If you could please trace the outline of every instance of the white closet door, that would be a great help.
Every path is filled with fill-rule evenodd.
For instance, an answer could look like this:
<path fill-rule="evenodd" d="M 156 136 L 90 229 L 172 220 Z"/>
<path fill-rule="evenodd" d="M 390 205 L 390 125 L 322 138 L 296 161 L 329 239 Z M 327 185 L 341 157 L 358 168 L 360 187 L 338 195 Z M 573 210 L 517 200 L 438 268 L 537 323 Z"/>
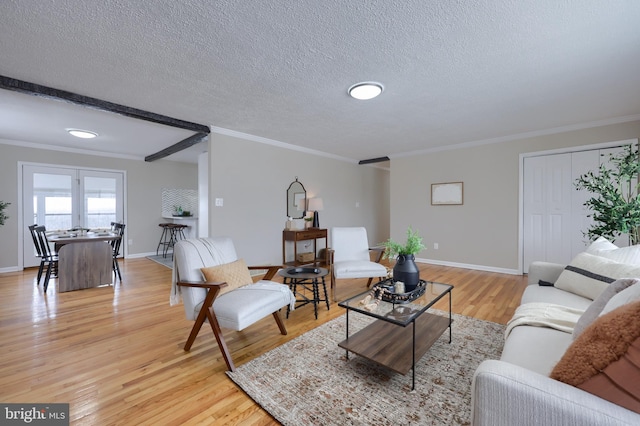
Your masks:
<path fill-rule="evenodd" d="M 524 228 L 524 273 L 528 272 L 529 265 L 532 261 L 541 260 L 560 263 L 571 261 L 571 198 L 572 194 L 571 177 L 571 153 L 526 158 L 524 162 L 524 216 L 523 220 Z"/>
<path fill-rule="evenodd" d="M 531 157 L 524 160 L 524 215 L 523 220 L 524 254 L 524 273 L 528 272 L 528 268 L 531 262 L 537 259 L 544 259 L 546 256 L 545 246 L 543 238 L 544 233 L 543 228 L 543 224 L 546 213 L 546 204 L 544 192 L 546 177 L 546 157 Z"/>
<path fill-rule="evenodd" d="M 572 193 L 571 164 L 571 154 L 558 154 L 547 158 L 547 173 L 546 190 L 547 196 L 546 227 L 543 232 L 546 243 L 546 259 L 550 262 L 562 263 L 571 261 L 571 228 L 572 210 L 571 197 Z"/>
<path fill-rule="evenodd" d="M 610 154 L 617 155 L 626 148 L 616 147 L 607 149 L 580 151 L 561 154 L 553 154 L 524 158 L 523 209 L 523 269 L 526 274 L 532 261 L 545 261 L 559 263 L 569 263 L 578 253 L 583 252 L 590 242 L 584 234 L 591 226 L 592 220 L 584 204 L 591 196 L 589 192 L 576 189 L 575 182 L 580 176 L 589 171 L 598 169 L 600 165 L 609 163 Z M 613 242 L 619 246 L 628 246 L 628 237 L 622 237 Z"/>
<path fill-rule="evenodd" d="M 599 150 L 585 151 L 572 153 L 571 161 L 572 167 L 572 184 L 574 188 L 572 192 L 572 202 L 573 208 L 571 224 L 571 259 L 579 253 L 583 252 L 590 243 L 585 233 L 590 227 L 593 222 L 592 218 L 587 216 L 591 213 L 583 204 L 592 196 L 592 193 L 585 190 L 576 190 L 575 183 L 580 176 L 590 171 L 599 169 L 601 158 Z"/>

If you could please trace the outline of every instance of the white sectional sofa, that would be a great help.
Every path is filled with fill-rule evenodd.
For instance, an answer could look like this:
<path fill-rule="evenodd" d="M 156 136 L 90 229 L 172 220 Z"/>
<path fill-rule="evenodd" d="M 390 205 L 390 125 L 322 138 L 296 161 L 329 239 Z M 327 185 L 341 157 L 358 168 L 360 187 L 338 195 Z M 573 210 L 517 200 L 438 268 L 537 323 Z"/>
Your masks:
<path fill-rule="evenodd" d="M 472 387 L 472 424 L 478 426 L 595 425 L 640 425 L 640 414 L 575 387 L 550 378 L 550 373 L 574 340 L 572 332 L 539 325 L 519 325 L 513 328 L 506 338 L 501 360 L 487 360 L 479 366 L 474 376 Z M 522 297 L 521 305 L 540 302 L 569 307 L 581 313 L 595 302 L 590 298 L 564 289 L 549 285 L 556 282 L 565 269 L 565 265 L 540 262 L 534 262 L 529 268 L 528 285 Z M 598 245 L 594 243 L 591 252 L 600 255 Z M 633 271 L 634 265 L 628 271 Z"/>

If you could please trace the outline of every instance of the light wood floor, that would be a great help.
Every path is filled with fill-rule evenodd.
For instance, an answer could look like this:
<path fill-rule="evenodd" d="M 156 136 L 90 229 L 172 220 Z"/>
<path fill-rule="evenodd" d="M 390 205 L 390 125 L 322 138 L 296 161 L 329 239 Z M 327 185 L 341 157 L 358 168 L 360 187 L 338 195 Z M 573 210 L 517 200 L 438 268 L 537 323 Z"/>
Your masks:
<path fill-rule="evenodd" d="M 209 328 L 203 328 L 189 354 L 182 349 L 192 324 L 184 318 L 183 306 L 169 307 L 170 269 L 146 259 L 120 261 L 124 281 L 113 286 L 57 294 L 55 281 L 51 281 L 47 295 L 35 283 L 36 269 L 0 274 L 1 309 L 0 314 L 0 401 L 23 403 L 70 402 L 71 424 L 105 425 L 234 424 L 263 425 L 278 424 L 228 379 L 225 373 L 225 365 Z M 421 264 L 421 278 L 453 284 L 453 312 L 505 324 L 515 309 L 526 284 L 524 277 Z M 308 305 L 293 312 L 285 322 L 289 332 L 285 337 L 279 334 L 275 321 L 269 317 L 241 332 L 224 332 L 237 366 L 301 334 L 343 314 L 343 309 L 332 303 L 330 311 L 320 308 L 318 321 L 314 319 L 312 306 Z M 339 281 L 337 295 L 339 300 L 366 290 L 366 280 Z M 438 308 L 446 310 L 448 301 L 442 300 Z"/>

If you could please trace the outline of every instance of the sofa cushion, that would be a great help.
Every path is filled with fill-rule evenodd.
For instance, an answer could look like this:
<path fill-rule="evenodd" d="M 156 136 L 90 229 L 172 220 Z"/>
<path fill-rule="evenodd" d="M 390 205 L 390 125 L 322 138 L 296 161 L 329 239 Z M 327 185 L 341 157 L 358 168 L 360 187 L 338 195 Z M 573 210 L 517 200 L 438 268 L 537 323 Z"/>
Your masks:
<path fill-rule="evenodd" d="M 607 287 L 589 306 L 576 324 L 573 331 L 573 337 L 574 339 L 601 314 L 603 310 L 610 300 L 614 296 L 628 287 L 635 284 L 640 281 L 640 280 L 633 278 L 624 278 L 616 281 Z"/>
<path fill-rule="evenodd" d="M 543 375 L 548 376 L 556 363 L 560 360 L 572 341 L 571 334 L 556 330 L 551 328 L 524 325 L 513 328 L 504 344 L 501 360 L 514 364 Z"/>
<path fill-rule="evenodd" d="M 578 336 L 552 371 L 550 377 L 574 386 L 631 410 L 640 413 L 640 300 L 627 304 L 599 317 Z"/>
<path fill-rule="evenodd" d="M 345 261 L 335 262 L 333 265 L 333 273 L 336 278 L 350 278 L 373 277 L 383 277 L 387 275 L 387 269 L 384 265 L 366 260 L 353 260 L 351 261 Z"/>
<path fill-rule="evenodd" d="M 295 309 L 295 297 L 287 285 L 267 280 L 261 280 L 254 284 L 245 285 L 232 292 L 228 292 L 218 297 L 213 304 L 213 308 L 220 327 L 239 331 L 270 314 L 288 305 L 290 309 Z"/>
<path fill-rule="evenodd" d="M 239 259 L 233 262 L 225 264 L 201 268 L 202 273 L 206 281 L 211 282 L 225 282 L 229 285 L 220 289 L 220 295 L 242 286 L 253 283 L 248 267 L 243 259 Z"/>
<path fill-rule="evenodd" d="M 530 285 L 526 287 L 521 299 L 521 304 L 541 302 L 561 305 L 577 309 L 586 310 L 592 302 L 592 300 L 554 287 L 550 287 Z"/>
<path fill-rule="evenodd" d="M 640 265 L 640 245 L 635 245 L 627 247 L 619 247 L 612 243 L 604 237 L 600 237 L 590 245 L 585 251 L 587 253 L 607 258 L 622 263 L 631 264 Z"/>
<path fill-rule="evenodd" d="M 565 268 L 555 283 L 555 287 L 567 291 L 595 300 L 606 288 L 609 284 L 620 278 L 635 277 L 640 277 L 640 266 L 632 265 L 621 263 L 598 256 L 593 255 L 586 253 L 579 253 Z"/>

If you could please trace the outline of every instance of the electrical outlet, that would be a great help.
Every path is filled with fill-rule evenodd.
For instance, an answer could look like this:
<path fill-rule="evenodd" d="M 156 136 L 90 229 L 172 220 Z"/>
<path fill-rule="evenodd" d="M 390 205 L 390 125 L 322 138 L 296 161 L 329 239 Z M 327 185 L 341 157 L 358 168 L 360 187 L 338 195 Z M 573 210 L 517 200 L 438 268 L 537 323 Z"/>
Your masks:
<path fill-rule="evenodd" d="M 133 239 L 128 239 L 128 245 L 133 245 Z"/>
<path fill-rule="evenodd" d="M 218 207 L 222 207 L 223 205 L 223 198 L 215 198 L 215 206 Z"/>
<path fill-rule="evenodd" d="M 439 245 L 438 243 L 434 243 L 433 246 L 433 247 L 435 250 L 439 249 Z"/>

